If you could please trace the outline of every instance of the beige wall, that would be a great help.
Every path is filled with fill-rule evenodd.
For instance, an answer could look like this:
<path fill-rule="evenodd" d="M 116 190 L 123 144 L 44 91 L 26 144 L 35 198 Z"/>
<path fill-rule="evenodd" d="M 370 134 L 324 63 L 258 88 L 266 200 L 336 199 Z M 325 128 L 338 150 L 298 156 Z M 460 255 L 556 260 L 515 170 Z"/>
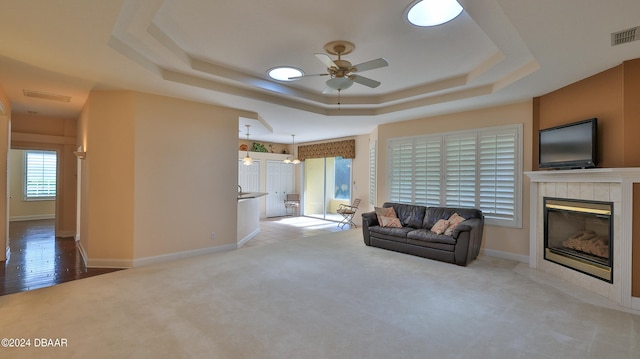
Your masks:
<path fill-rule="evenodd" d="M 386 201 L 388 197 L 386 180 L 387 166 L 387 144 L 389 139 L 394 138 L 436 133 L 442 133 L 469 129 L 516 124 L 523 124 L 523 171 L 531 171 L 532 131 L 532 101 L 520 103 L 429 118 L 393 123 L 379 126 L 377 134 L 378 138 L 377 149 L 377 202 L 379 206 Z M 529 253 L 529 179 L 523 175 L 522 182 L 522 228 L 513 228 L 490 225 L 485 226 L 482 248 L 496 255 L 502 255 L 506 256 L 515 255 L 514 258 L 524 260 Z"/>
<path fill-rule="evenodd" d="M 9 210 L 9 217 L 11 221 L 18 220 L 25 220 L 51 218 L 55 218 L 55 200 L 46 200 L 28 201 L 24 200 L 24 169 L 25 151 L 12 149 L 9 158 L 9 193 L 10 197 Z"/>
<path fill-rule="evenodd" d="M 237 134 L 238 118 L 257 116 L 253 113 L 130 91 L 94 91 L 90 95 L 78 123 L 78 145 L 83 145 L 87 152 L 86 159 L 81 161 L 80 188 L 80 241 L 90 266 L 135 266 L 183 255 L 190 255 L 217 248 L 230 249 L 236 247 L 237 239 Z M 215 239 L 210 238 L 215 231 Z"/>
<path fill-rule="evenodd" d="M 10 123 L 11 105 L 0 83 L 0 195 L 0 245 L 4 245 L 0 251 L 0 260 L 6 260 L 6 250 L 8 243 L 8 185 L 7 181 L 8 177 L 8 154 L 10 139 Z"/>
<path fill-rule="evenodd" d="M 134 101 L 135 93 L 124 91 L 93 91 L 89 96 L 83 109 L 78 128 L 78 144 L 83 144 L 87 153 L 86 159 L 82 161 L 81 186 L 81 202 L 80 215 L 81 221 L 80 242 L 85 252 L 88 266 L 117 266 L 127 267 L 132 265 L 133 247 L 134 144 Z"/>
<path fill-rule="evenodd" d="M 237 242 L 237 181 L 238 111 L 209 105 L 138 93 L 136 97 L 135 122 L 135 201 L 134 258 L 140 258 L 227 245 L 234 246 Z M 211 232 L 215 232 L 215 239 L 211 239 Z"/>

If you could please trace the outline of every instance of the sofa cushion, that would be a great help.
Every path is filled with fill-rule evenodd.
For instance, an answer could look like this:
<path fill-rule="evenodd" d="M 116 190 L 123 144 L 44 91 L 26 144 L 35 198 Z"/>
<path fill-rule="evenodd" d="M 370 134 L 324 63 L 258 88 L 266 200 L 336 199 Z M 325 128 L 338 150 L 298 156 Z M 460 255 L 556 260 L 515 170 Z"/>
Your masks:
<path fill-rule="evenodd" d="M 389 227 L 375 226 L 371 226 L 368 230 L 372 233 L 376 233 L 381 234 L 387 236 L 392 236 L 400 238 L 406 241 L 407 233 L 415 229 L 407 227 Z"/>
<path fill-rule="evenodd" d="M 483 218 L 482 212 L 478 209 L 466 208 L 456 208 L 434 207 L 427 207 L 423 222 L 421 228 L 429 229 L 432 228 L 439 219 L 448 219 L 455 213 L 464 218 L 464 219 L 477 218 Z"/>
<path fill-rule="evenodd" d="M 455 245 L 457 241 L 453 237 L 435 233 L 429 230 L 425 229 L 417 229 L 411 231 L 407 233 L 407 238 L 419 241 L 438 243 L 448 244 Z"/>
<path fill-rule="evenodd" d="M 425 214 L 426 208 L 427 207 L 414 205 L 404 204 L 390 203 L 386 203 L 382 206 L 386 208 L 393 207 L 402 225 L 416 229 L 421 228 Z"/>
<path fill-rule="evenodd" d="M 395 217 L 391 217 L 383 216 L 381 218 L 380 216 L 382 223 L 380 224 L 384 227 L 394 227 L 398 228 L 403 226 L 400 222 L 399 218 Z"/>

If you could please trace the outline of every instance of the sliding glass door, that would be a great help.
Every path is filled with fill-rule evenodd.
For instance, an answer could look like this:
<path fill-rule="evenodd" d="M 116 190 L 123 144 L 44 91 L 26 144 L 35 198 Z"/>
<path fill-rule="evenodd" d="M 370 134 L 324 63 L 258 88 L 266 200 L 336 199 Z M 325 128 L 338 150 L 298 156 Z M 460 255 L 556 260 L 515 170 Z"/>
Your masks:
<path fill-rule="evenodd" d="M 339 220 L 343 217 L 336 213 L 340 204 L 350 204 L 351 200 L 351 159 L 344 159 L 341 157 L 332 157 L 330 158 L 306 159 L 304 162 L 304 214 L 307 216 L 331 220 Z"/>

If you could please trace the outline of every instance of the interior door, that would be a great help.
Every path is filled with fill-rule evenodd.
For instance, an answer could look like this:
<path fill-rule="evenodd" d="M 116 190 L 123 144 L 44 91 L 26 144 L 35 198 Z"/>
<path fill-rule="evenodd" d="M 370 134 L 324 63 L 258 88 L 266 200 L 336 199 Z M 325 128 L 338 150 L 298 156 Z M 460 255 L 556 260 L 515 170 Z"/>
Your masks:
<path fill-rule="evenodd" d="M 284 163 L 279 161 L 267 161 L 266 168 L 266 191 L 268 194 L 266 197 L 266 217 L 277 217 L 286 215 L 286 210 L 284 206 L 284 201 L 287 193 L 292 193 L 294 189 L 293 184 L 293 165 Z"/>

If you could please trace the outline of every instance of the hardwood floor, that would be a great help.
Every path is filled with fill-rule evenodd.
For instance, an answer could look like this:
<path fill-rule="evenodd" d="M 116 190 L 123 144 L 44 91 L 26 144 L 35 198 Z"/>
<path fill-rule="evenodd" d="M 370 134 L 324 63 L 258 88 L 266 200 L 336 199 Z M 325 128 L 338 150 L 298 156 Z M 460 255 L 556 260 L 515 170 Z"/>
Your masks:
<path fill-rule="evenodd" d="M 118 270 L 109 268 L 86 268 L 73 238 L 55 238 L 54 233 L 54 220 L 35 220 L 33 221 L 20 221 L 10 222 L 9 229 L 9 251 L 7 261 L 0 262 L 0 295 L 15 293 L 54 285 L 78 279 L 85 278 Z"/>

